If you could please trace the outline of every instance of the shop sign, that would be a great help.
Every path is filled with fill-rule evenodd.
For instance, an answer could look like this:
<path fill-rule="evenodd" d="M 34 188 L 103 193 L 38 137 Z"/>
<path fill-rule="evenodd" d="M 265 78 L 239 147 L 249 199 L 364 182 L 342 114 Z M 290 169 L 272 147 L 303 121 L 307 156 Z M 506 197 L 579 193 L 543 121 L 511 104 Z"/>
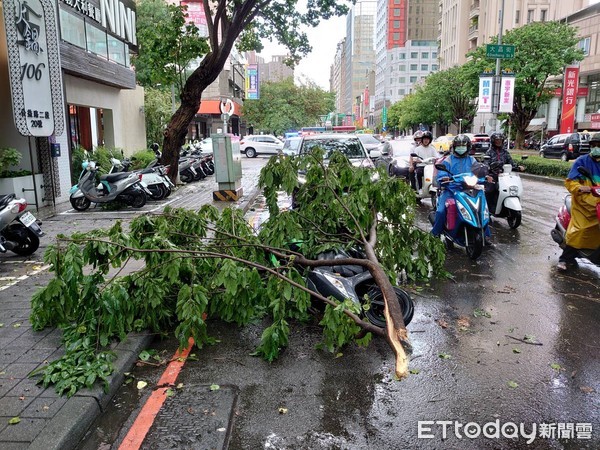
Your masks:
<path fill-rule="evenodd" d="M 259 74 L 258 65 L 254 64 L 249 64 L 251 65 L 247 65 L 246 70 L 245 83 L 246 99 L 260 99 L 259 82 Z"/>
<path fill-rule="evenodd" d="M 501 88 L 500 97 L 499 112 L 509 113 L 513 113 L 513 101 L 514 97 L 515 77 L 513 76 L 505 76 L 507 75 L 501 77 Z"/>
<path fill-rule="evenodd" d="M 58 37 L 55 13 L 55 9 L 51 0 L 3 0 L 3 11 L 8 51 L 9 73 L 14 122 L 18 132 L 25 136 L 44 137 L 63 134 L 64 125 L 64 108 Z"/>

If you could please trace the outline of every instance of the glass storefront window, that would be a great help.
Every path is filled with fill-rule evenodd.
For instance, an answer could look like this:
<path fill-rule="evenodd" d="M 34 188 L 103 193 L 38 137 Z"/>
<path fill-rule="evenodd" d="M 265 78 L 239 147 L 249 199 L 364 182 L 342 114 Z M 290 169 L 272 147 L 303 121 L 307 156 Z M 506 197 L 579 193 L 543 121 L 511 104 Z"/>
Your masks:
<path fill-rule="evenodd" d="M 109 35 L 108 36 L 109 60 L 115 62 L 119 63 L 121 65 L 126 65 L 125 56 L 125 43 Z"/>
<path fill-rule="evenodd" d="M 85 35 L 85 28 L 84 21 L 80 18 L 65 11 L 60 8 L 60 30 L 61 38 L 65 41 L 84 49 L 86 48 Z"/>
<path fill-rule="evenodd" d="M 87 50 L 95 54 L 104 58 L 108 58 L 107 49 L 107 37 L 105 32 L 89 24 L 86 24 L 87 38 Z"/>

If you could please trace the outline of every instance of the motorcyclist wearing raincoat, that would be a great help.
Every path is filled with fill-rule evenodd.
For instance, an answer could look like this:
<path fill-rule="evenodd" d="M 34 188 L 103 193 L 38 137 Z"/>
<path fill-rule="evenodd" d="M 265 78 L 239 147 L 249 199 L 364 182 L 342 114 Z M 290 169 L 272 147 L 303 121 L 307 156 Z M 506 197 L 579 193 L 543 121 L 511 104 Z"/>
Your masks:
<path fill-rule="evenodd" d="M 600 184 L 600 133 L 595 133 L 590 138 L 590 150 L 589 154 L 578 157 L 574 163 L 565 181 L 565 186 L 572 196 L 571 218 L 565 237 L 566 245 L 556 267 L 560 270 L 567 270 L 569 264 L 575 263 L 575 259 L 577 255 L 577 249 L 596 249 L 600 247 L 600 225 L 597 215 L 596 208 L 600 198 L 591 195 L 591 181 L 581 175 L 578 171 L 578 167 L 585 167 L 590 173 L 595 183 Z"/>

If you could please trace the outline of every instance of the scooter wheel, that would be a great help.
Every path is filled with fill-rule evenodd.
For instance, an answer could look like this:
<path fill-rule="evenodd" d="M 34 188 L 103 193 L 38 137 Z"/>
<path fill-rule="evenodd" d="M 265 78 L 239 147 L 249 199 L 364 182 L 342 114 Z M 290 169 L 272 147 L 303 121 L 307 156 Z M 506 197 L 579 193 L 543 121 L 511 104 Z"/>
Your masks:
<path fill-rule="evenodd" d="M 375 286 L 369 290 L 367 294 L 370 301 L 370 305 L 369 309 L 365 311 L 365 316 L 369 322 L 378 327 L 385 328 L 386 324 L 384 312 L 385 307 L 383 295 L 380 288 Z M 405 325 L 408 325 L 412 320 L 414 313 L 414 304 L 408 293 L 398 287 L 394 287 L 397 300 L 402 310 Z"/>
<path fill-rule="evenodd" d="M 91 203 L 91 201 L 85 197 L 78 197 L 76 198 L 70 198 L 70 202 L 73 208 L 78 211 L 82 211 L 86 210 L 90 207 Z"/>
<path fill-rule="evenodd" d="M 521 211 L 508 210 L 508 214 L 507 219 L 508 224 L 511 229 L 515 229 L 518 228 L 521 223 L 522 218 L 522 214 Z"/>
<path fill-rule="evenodd" d="M 8 227 L 2 234 L 7 240 L 17 243 L 17 246 L 11 249 L 12 252 L 20 256 L 28 256 L 34 253 L 39 247 L 40 241 L 38 236 L 32 231 L 21 224 L 15 224 Z"/>
<path fill-rule="evenodd" d="M 139 208 L 143 207 L 146 203 L 147 199 L 145 192 L 141 191 L 134 194 L 132 201 L 131 206 L 135 208 Z"/>
<path fill-rule="evenodd" d="M 471 229 L 467 231 L 468 244 L 466 246 L 466 252 L 468 257 L 472 260 L 476 260 L 481 254 L 483 250 L 484 245 L 484 241 L 483 232 L 479 229 Z"/>

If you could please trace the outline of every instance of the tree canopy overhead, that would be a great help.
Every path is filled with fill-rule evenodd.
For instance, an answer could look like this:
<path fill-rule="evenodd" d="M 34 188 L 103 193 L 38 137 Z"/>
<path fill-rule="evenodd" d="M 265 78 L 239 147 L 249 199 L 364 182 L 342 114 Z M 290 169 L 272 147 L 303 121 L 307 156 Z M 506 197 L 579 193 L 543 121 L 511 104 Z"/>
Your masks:
<path fill-rule="evenodd" d="M 311 126 L 319 121 L 319 115 L 326 114 L 334 109 L 334 94 L 326 92 L 314 84 L 296 86 L 291 78 L 280 82 L 268 82 L 261 85 L 261 95 L 259 100 L 246 100 L 243 107 L 243 114 L 246 122 L 252 124 L 255 132 L 261 131 L 270 133 L 281 134 L 289 130 L 296 130 L 303 126 Z"/>
<path fill-rule="evenodd" d="M 164 133 L 163 150 L 163 162 L 171 166 L 170 174 L 175 178 L 180 148 L 184 144 L 188 127 L 198 110 L 203 91 L 218 77 L 228 59 L 233 46 L 237 44 L 241 51 L 262 49 L 261 39 L 275 40 L 287 48 L 290 62 L 296 63 L 311 50 L 304 27 L 316 27 L 321 20 L 347 14 L 349 2 L 330 0 L 309 0 L 299 8 L 299 2 L 295 0 L 204 0 L 203 4 L 209 33 L 208 40 L 210 49 L 197 67 L 187 79 L 180 96 L 181 104 L 173 116 Z"/>

